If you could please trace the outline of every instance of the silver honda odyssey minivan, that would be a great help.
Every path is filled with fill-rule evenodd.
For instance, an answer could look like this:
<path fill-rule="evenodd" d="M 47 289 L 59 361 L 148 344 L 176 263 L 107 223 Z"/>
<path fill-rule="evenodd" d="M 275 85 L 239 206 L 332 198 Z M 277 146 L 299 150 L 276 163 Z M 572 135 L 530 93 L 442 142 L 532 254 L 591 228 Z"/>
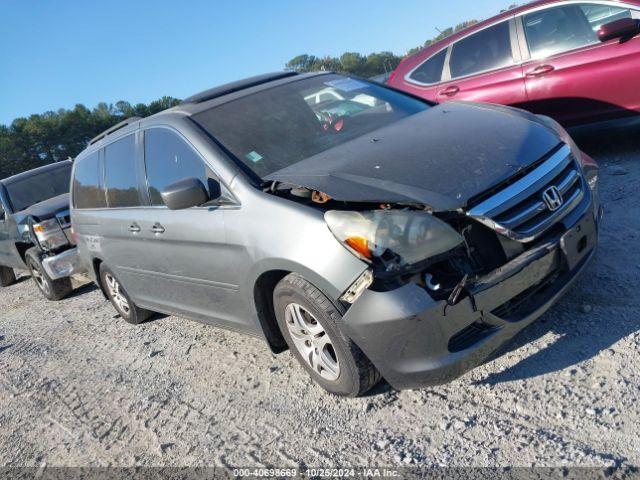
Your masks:
<path fill-rule="evenodd" d="M 383 378 L 395 388 L 415 388 L 449 381 L 484 361 L 493 351 L 542 314 L 567 290 L 594 254 L 601 211 L 597 192 L 598 167 L 554 120 L 503 106 L 455 102 L 440 106 L 375 83 L 332 73 L 298 74 L 287 72 L 255 77 L 202 92 L 157 115 L 126 120 L 96 137 L 75 161 L 72 176 L 72 220 L 81 261 L 124 320 L 137 325 L 160 311 L 263 337 L 275 353 L 289 348 L 315 381 L 332 393 L 357 397 Z"/>

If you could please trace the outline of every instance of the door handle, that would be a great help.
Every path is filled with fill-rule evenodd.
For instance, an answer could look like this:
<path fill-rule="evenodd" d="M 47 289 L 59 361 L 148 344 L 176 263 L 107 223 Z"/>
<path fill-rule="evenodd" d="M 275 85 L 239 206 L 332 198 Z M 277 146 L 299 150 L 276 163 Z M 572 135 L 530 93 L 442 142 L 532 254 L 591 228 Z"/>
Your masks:
<path fill-rule="evenodd" d="M 528 77 L 536 77 L 544 75 L 551 72 L 555 70 L 555 67 L 552 65 L 541 65 L 526 73 L 527 78 Z"/>
<path fill-rule="evenodd" d="M 136 223 L 134 221 L 129 227 L 129 231 L 133 233 L 137 233 L 141 231 L 141 230 L 140 226 Z"/>
<path fill-rule="evenodd" d="M 439 92 L 439 95 L 444 96 L 453 96 L 457 94 L 460 90 L 460 88 L 456 86 L 450 86 Z"/>
<path fill-rule="evenodd" d="M 159 223 L 155 223 L 151 229 L 151 231 L 155 234 L 161 234 L 165 232 L 165 228 Z"/>

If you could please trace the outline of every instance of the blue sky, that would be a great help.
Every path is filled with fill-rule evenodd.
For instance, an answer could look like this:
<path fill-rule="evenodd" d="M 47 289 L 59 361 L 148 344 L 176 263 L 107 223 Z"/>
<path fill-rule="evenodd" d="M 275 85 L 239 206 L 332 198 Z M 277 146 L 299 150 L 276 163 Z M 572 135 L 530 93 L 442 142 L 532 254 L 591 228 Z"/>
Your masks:
<path fill-rule="evenodd" d="M 252 75 L 281 69 L 288 60 L 301 53 L 336 56 L 346 51 L 366 53 L 385 50 L 400 54 L 436 35 L 436 28 L 442 29 L 471 18 L 486 19 L 508 5 L 511 0 L 218 0 L 200 1 L 178 0 L 103 1 L 91 0 L 1 0 L 2 13 L 0 51 L 0 124 L 9 124 L 14 118 L 61 108 L 71 108 L 79 102 L 91 108 L 101 101 L 112 103 L 122 99 L 132 103 L 147 102 L 165 95 L 182 98 L 215 85 Z"/>

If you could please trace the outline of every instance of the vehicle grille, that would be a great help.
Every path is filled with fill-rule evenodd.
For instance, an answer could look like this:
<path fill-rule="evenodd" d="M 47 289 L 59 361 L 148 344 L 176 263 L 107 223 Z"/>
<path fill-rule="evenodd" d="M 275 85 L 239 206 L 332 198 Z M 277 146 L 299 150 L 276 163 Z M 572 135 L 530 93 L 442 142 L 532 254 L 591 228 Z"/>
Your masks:
<path fill-rule="evenodd" d="M 525 242 L 533 240 L 561 219 L 580 203 L 586 193 L 580 169 L 569 147 L 565 145 L 539 166 L 523 177 L 469 210 L 467 214 L 498 232 L 518 241 Z"/>

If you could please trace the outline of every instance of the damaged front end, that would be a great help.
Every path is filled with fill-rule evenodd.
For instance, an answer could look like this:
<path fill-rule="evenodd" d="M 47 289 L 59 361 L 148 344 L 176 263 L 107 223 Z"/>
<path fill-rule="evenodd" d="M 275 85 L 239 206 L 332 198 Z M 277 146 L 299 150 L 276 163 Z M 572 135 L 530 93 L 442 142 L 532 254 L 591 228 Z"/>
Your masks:
<path fill-rule="evenodd" d="M 329 230 L 350 251 L 370 266 L 341 297 L 347 308 L 341 327 L 368 356 L 390 384 L 397 388 L 410 388 L 447 382 L 479 364 L 503 343 L 545 312 L 569 287 L 594 253 L 597 239 L 599 212 L 596 171 L 586 170 L 567 145 L 561 144 L 541 160 L 504 183 L 470 199 L 463 208 L 445 211 L 433 211 L 427 206 L 404 204 L 357 204 L 327 199 L 321 203 L 308 193 L 309 204 L 322 208 Z M 559 192 L 561 202 L 548 202 L 546 192 Z"/>

